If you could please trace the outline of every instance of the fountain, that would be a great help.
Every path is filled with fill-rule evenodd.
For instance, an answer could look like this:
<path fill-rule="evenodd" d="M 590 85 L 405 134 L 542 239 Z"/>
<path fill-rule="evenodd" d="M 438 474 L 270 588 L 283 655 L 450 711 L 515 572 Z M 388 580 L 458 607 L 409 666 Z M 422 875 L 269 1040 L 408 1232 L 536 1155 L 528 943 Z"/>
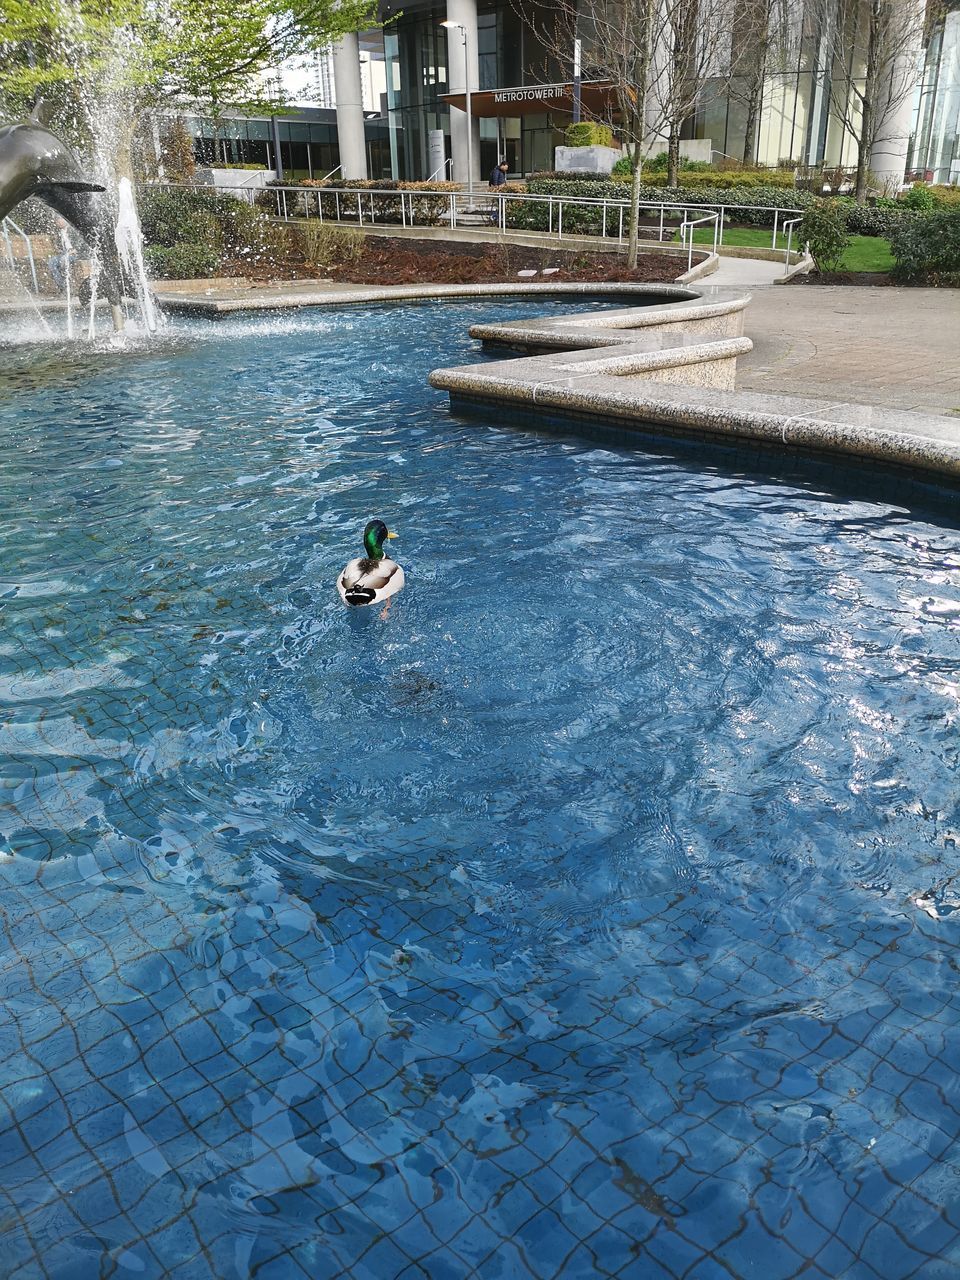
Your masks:
<path fill-rule="evenodd" d="M 93 286 L 102 281 L 116 331 L 124 328 L 123 297 L 123 265 L 136 269 L 144 317 L 148 330 L 155 328 L 155 316 L 142 268 L 142 256 L 139 252 L 139 233 L 131 191 L 126 193 L 121 220 L 115 220 L 102 184 L 88 180 L 69 147 L 59 137 L 32 120 L 0 125 L 0 221 L 25 198 L 36 197 L 68 221 L 90 246 L 98 262 Z"/>

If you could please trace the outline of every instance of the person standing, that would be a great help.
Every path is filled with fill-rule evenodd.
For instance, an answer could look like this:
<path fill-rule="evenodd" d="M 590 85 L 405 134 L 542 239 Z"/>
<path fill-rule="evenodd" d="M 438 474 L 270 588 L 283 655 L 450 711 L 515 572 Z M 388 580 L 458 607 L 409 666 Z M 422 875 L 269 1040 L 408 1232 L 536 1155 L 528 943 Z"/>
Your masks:
<path fill-rule="evenodd" d="M 507 160 L 503 157 L 491 171 L 488 181 L 488 185 L 490 189 L 495 189 L 503 185 L 507 182 L 507 174 L 509 166 Z"/>

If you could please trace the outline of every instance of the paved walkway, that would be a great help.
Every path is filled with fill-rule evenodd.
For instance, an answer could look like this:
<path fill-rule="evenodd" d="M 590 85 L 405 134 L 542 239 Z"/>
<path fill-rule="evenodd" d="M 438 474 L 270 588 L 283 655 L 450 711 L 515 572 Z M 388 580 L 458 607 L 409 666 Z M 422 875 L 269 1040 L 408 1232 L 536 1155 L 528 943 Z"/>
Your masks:
<path fill-rule="evenodd" d="M 774 280 L 784 276 L 784 264 L 782 260 L 778 262 L 746 258 L 740 258 L 721 256 L 719 266 L 716 272 L 702 279 L 702 283 L 743 289 L 752 291 L 758 287 L 773 286 Z"/>
<path fill-rule="evenodd" d="M 752 301 L 745 313 L 745 333 L 754 341 L 754 350 L 738 362 L 737 385 L 739 389 L 802 395 L 940 414 L 957 414 L 960 433 L 960 290 L 912 289 L 791 284 L 786 286 L 751 285 Z"/>
<path fill-rule="evenodd" d="M 737 389 L 817 397 L 828 401 L 861 403 L 940 414 L 957 414 L 960 432 L 960 290 L 811 285 L 798 283 L 782 286 L 773 284 L 783 273 L 783 264 L 751 259 L 722 257 L 719 270 L 701 282 L 748 290 L 753 297 L 744 317 L 745 334 L 754 341 L 754 351 L 738 360 Z"/>

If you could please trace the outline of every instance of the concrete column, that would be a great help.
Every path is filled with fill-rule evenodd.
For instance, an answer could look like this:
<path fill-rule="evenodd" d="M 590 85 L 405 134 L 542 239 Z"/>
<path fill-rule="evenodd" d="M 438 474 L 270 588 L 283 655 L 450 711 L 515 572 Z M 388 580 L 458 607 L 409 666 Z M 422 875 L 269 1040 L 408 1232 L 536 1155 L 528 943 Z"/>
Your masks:
<path fill-rule="evenodd" d="M 447 20 L 461 24 L 466 30 L 466 69 L 464 54 L 463 33 L 456 28 L 447 28 L 448 72 L 449 89 L 451 93 L 466 93 L 465 69 L 472 92 L 477 92 L 479 84 L 478 40 L 476 0 L 447 0 L 446 11 Z M 453 180 L 464 184 L 468 181 L 467 158 L 467 128 L 465 112 L 452 107 L 450 113 L 451 148 Z M 474 118 L 472 122 L 473 177 L 475 186 L 480 181 L 480 121 Z"/>
<path fill-rule="evenodd" d="M 910 135 L 914 121 L 915 91 L 922 69 L 923 5 L 914 14 L 910 30 L 904 33 L 903 49 L 891 66 L 886 82 L 879 84 L 876 103 L 877 127 L 869 158 L 869 167 L 880 183 L 890 187 L 892 195 L 903 183 L 908 155 Z"/>
<path fill-rule="evenodd" d="M 338 137 L 341 168 L 343 178 L 366 180 L 367 169 L 363 122 L 362 93 L 358 37 L 354 32 L 345 36 L 332 47 Z"/>
<path fill-rule="evenodd" d="M 670 98 L 670 79 L 674 37 L 663 4 L 658 6 L 657 30 L 651 55 L 648 90 L 644 116 L 644 151 L 646 155 L 654 155 L 667 148 L 668 135 L 664 125 L 664 112 Z"/>

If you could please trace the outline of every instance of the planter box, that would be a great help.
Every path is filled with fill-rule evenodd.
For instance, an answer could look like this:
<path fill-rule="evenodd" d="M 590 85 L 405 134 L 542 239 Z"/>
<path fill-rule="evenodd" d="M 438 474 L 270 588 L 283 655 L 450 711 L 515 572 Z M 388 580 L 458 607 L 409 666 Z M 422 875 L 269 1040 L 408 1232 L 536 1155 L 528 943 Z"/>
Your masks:
<path fill-rule="evenodd" d="M 622 153 L 619 149 L 601 146 L 573 147 L 560 146 L 555 149 L 555 169 L 559 172 L 584 172 L 609 174 L 617 160 L 621 158 Z"/>

